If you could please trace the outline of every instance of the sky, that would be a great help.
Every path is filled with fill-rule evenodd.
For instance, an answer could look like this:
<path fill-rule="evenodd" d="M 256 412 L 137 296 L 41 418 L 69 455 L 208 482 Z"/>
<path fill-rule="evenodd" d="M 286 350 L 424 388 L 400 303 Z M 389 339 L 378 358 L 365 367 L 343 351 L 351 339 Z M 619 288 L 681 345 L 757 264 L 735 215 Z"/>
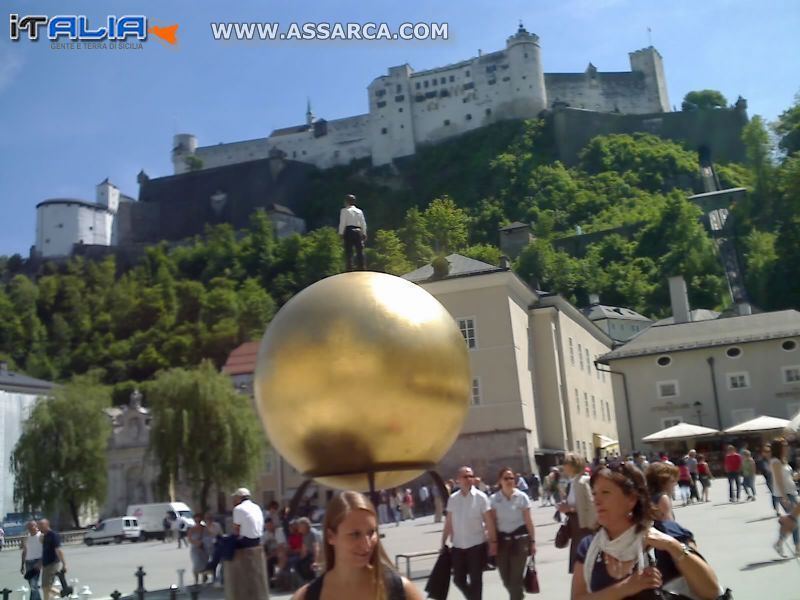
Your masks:
<path fill-rule="evenodd" d="M 0 18 L 0 255 L 19 253 L 26 257 L 35 241 L 36 204 L 49 198 L 68 197 L 95 201 L 95 185 L 107 177 L 127 195 L 138 197 L 137 173 L 143 169 L 151 178 L 173 174 L 170 153 L 174 133 L 194 133 L 200 146 L 264 137 L 273 129 L 304 123 L 308 98 L 317 117 L 333 119 L 367 112 L 367 85 L 391 66 L 407 63 L 417 70 L 440 66 L 501 49 L 520 23 L 539 36 L 544 72 L 583 72 L 590 61 L 601 71 L 629 71 L 628 53 L 653 44 L 663 57 L 670 102 L 679 108 L 684 95 L 691 90 L 717 89 L 732 103 L 740 95 L 748 100 L 748 113 L 771 121 L 793 104 L 800 87 L 800 3 L 794 0 L 651 0 L 404 0 L 359 0 L 247 0 L 224 2 L 176 0 L 151 1 L 109 0 L 101 2 L 6 0 Z M 29 15 L 87 15 L 91 28 L 105 22 L 108 15 L 145 14 L 151 26 L 179 25 L 175 46 L 152 36 L 138 49 L 52 49 L 48 40 L 10 42 L 10 14 Z M 276 22 L 284 32 L 293 23 L 386 23 L 393 29 L 406 22 L 448 23 L 448 40 L 380 41 L 217 41 L 211 36 L 211 22 Z"/>

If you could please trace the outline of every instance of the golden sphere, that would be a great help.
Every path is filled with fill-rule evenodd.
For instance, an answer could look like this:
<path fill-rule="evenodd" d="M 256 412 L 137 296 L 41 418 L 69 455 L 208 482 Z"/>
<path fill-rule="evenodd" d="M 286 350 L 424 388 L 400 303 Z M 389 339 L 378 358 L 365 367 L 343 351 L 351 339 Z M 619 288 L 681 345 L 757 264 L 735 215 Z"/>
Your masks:
<path fill-rule="evenodd" d="M 468 409 L 472 383 L 465 341 L 448 311 L 424 289 L 401 278 L 377 272 L 354 272 L 336 275 L 315 283 L 291 299 L 275 316 L 261 342 L 254 384 L 257 406 L 271 445 L 298 471 L 326 485 L 342 489 L 368 490 L 367 472 L 375 472 L 375 489 L 387 489 L 407 482 L 433 466 L 447 452 L 459 434 Z"/>

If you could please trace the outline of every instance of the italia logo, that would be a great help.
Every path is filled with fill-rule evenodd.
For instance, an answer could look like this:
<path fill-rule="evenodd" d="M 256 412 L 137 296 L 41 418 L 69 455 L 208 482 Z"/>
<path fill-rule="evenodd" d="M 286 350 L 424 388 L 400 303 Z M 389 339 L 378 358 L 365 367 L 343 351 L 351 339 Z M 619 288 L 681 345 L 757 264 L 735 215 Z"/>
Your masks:
<path fill-rule="evenodd" d="M 164 27 L 154 26 L 148 28 L 148 20 L 146 16 L 140 15 L 108 16 L 104 22 L 93 26 L 86 15 L 60 15 L 49 17 L 45 15 L 21 15 L 13 12 L 9 17 L 11 41 L 20 41 L 24 37 L 32 41 L 38 41 L 42 32 L 49 41 L 59 41 L 59 40 L 95 42 L 102 41 L 145 41 L 150 33 L 173 46 L 177 43 L 178 24 Z"/>

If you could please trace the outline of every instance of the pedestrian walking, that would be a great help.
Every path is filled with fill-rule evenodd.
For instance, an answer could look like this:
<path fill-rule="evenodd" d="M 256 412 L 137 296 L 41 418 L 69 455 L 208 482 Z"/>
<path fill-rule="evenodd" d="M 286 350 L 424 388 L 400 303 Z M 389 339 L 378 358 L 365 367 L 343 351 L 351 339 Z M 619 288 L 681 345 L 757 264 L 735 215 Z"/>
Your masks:
<path fill-rule="evenodd" d="M 494 520 L 497 538 L 496 564 L 503 584 L 509 594 L 509 600 L 522 600 L 524 596 L 523 581 L 528 556 L 536 554 L 534 523 L 531 514 L 531 501 L 527 494 L 515 486 L 515 473 L 509 468 L 503 468 L 498 475 L 499 490 L 490 497 L 491 515 Z"/>
<path fill-rule="evenodd" d="M 797 490 L 793 475 L 793 471 L 788 462 L 788 445 L 783 438 L 775 438 L 771 444 L 771 450 L 772 458 L 770 462 L 773 482 L 773 492 L 783 509 L 791 516 L 798 503 Z M 780 556 L 785 556 L 784 543 L 788 533 L 779 520 L 779 532 L 778 539 L 773 547 Z M 791 532 L 795 548 L 795 555 L 800 557 L 800 535 L 795 518 Z"/>
<path fill-rule="evenodd" d="M 538 475 L 535 472 L 531 474 L 529 482 L 529 490 L 531 499 L 535 502 L 539 500 L 541 484 L 541 482 Z"/>
<path fill-rule="evenodd" d="M 724 458 L 724 467 L 729 486 L 729 502 L 739 502 L 741 494 L 741 482 L 742 456 L 738 453 L 733 445 L 727 445 L 726 454 Z"/>
<path fill-rule="evenodd" d="M 58 576 L 62 582 L 62 592 L 66 591 L 64 576 L 67 570 L 64 554 L 61 548 L 61 539 L 57 532 L 51 529 L 49 520 L 41 519 L 38 525 L 39 529 L 42 533 L 42 582 L 43 596 L 44 600 L 49 600 L 52 594 L 52 587 L 55 577 Z"/>
<path fill-rule="evenodd" d="M 569 574 L 573 572 L 577 549 L 582 539 L 591 533 L 596 524 L 597 518 L 590 485 L 590 477 L 585 472 L 586 462 L 582 457 L 574 453 L 566 453 L 563 466 L 567 481 L 565 500 L 558 505 L 559 512 L 566 515 L 568 528 L 570 536 L 570 543 L 568 569 Z"/>
<path fill-rule="evenodd" d="M 697 453 L 695 449 L 691 449 L 687 455 L 686 460 L 686 465 L 689 471 L 691 479 L 690 493 L 692 499 L 698 502 L 700 501 L 697 485 L 699 478 Z"/>
<path fill-rule="evenodd" d="M 702 487 L 702 493 L 703 495 L 702 502 L 709 502 L 709 492 L 711 485 L 712 475 L 708 464 L 704 455 L 700 454 L 698 457 L 698 477 Z"/>
<path fill-rule="evenodd" d="M 452 537 L 452 556 L 453 582 L 464 595 L 467 600 L 482 600 L 482 578 L 488 555 L 495 556 L 497 551 L 497 537 L 491 512 L 491 504 L 488 497 L 473 485 L 475 478 L 472 468 L 465 466 L 459 469 L 457 480 L 460 488 L 450 496 L 447 506 L 447 514 L 442 535 L 442 548 Z M 487 530 L 489 543 L 487 548 Z"/>
<path fill-rule="evenodd" d="M 432 487 L 432 492 L 434 507 L 434 523 L 440 523 L 442 520 L 444 512 L 444 502 L 442 496 L 442 492 L 438 484 Z"/>
<path fill-rule="evenodd" d="M 747 495 L 747 501 L 755 501 L 756 499 L 755 481 L 756 469 L 756 464 L 749 450 L 746 449 L 742 451 L 743 464 L 742 462 L 742 483 L 744 490 Z"/>
<path fill-rule="evenodd" d="M 35 520 L 27 521 L 26 528 L 28 533 L 21 546 L 21 572 L 28 585 L 30 591 L 29 600 L 41 600 L 39 580 L 42 567 L 42 534 L 39 530 Z"/>
<path fill-rule="evenodd" d="M 772 472 L 770 464 L 771 458 L 772 460 L 771 448 L 769 444 L 764 444 L 761 449 L 760 455 L 760 459 L 757 463 L 759 470 L 763 476 L 769 492 L 769 498 L 776 516 L 780 516 L 779 508 L 780 504 L 778 499 L 773 492 L 773 485 Z"/>
<path fill-rule="evenodd" d="M 679 459 L 677 467 L 678 469 L 678 485 L 683 506 L 687 506 L 689 504 L 691 497 L 690 489 L 692 484 L 691 475 L 685 459 Z"/>

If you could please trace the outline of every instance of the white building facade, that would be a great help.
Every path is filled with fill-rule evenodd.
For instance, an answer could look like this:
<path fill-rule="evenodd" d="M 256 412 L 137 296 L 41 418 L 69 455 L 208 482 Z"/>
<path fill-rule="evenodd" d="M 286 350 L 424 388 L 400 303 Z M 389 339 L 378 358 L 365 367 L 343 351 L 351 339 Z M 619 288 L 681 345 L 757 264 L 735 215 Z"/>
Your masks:
<path fill-rule="evenodd" d="M 198 139 L 192 134 L 180 134 L 174 137 L 172 157 L 175 174 L 183 173 L 193 168 L 209 168 L 268 157 L 276 153 L 323 168 L 347 164 L 354 159 L 370 159 L 375 166 L 391 163 L 396 158 L 413 155 L 419 146 L 442 141 L 500 120 L 535 118 L 544 110 L 558 104 L 594 111 L 642 114 L 670 111 L 661 56 L 653 46 L 630 53 L 631 72 L 599 72 L 591 63 L 583 73 L 544 73 L 538 36 L 528 32 L 520 25 L 518 31 L 508 38 L 504 50 L 479 55 L 454 64 L 417 72 L 408 64 L 388 68 L 388 73 L 373 80 L 367 88 L 369 113 L 333 120 L 316 119 L 308 106 L 305 124 L 274 130 L 269 137 L 211 146 L 198 146 Z"/>

